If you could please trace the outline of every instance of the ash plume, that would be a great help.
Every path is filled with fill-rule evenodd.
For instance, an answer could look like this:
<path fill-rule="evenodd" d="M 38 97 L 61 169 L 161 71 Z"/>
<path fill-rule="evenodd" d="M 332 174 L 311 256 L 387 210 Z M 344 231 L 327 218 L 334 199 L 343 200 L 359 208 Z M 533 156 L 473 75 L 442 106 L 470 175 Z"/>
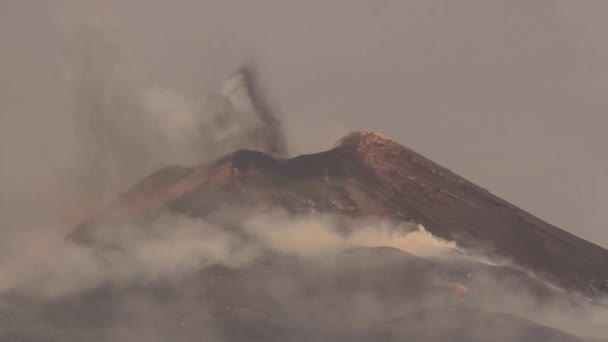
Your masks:
<path fill-rule="evenodd" d="M 207 162 L 239 149 L 251 149 L 281 155 L 286 155 L 287 147 L 280 121 L 272 112 L 261 96 L 260 90 L 254 83 L 254 73 L 251 67 L 240 69 L 224 81 L 220 92 L 204 98 L 191 98 L 174 89 L 148 85 L 137 77 L 124 47 L 107 36 L 103 30 L 89 25 L 80 25 L 76 37 L 76 47 L 73 52 L 69 72 L 74 91 L 73 97 L 75 130 L 78 149 L 76 163 L 80 188 L 90 195 L 97 195 L 95 202 L 104 203 L 141 177 L 167 165 L 189 165 Z"/>

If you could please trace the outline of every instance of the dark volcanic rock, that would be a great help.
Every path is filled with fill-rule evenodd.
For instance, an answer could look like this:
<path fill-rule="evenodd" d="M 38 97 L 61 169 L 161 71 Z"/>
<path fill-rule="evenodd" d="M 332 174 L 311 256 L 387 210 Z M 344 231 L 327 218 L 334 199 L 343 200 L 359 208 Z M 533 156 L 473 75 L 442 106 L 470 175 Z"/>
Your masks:
<path fill-rule="evenodd" d="M 99 215 L 77 228 L 71 236 L 82 241 L 91 240 L 97 222 L 124 218 L 125 215 L 138 217 L 145 216 L 167 209 L 194 216 L 205 216 L 219 207 L 221 203 L 265 205 L 283 207 L 294 213 L 309 212 L 330 212 L 354 217 L 371 215 L 385 217 L 398 221 L 412 221 L 422 224 L 433 234 L 456 242 L 461 246 L 511 260 L 515 263 L 544 276 L 563 287 L 579 291 L 590 297 L 607 291 L 606 282 L 608 278 L 608 251 L 543 221 L 416 153 L 380 134 L 366 132 L 352 134 L 344 138 L 337 147 L 329 151 L 287 159 L 278 158 L 264 153 L 244 150 L 233 153 L 211 164 L 188 168 L 174 166 L 158 171 L 137 184 L 110 207 Z"/>

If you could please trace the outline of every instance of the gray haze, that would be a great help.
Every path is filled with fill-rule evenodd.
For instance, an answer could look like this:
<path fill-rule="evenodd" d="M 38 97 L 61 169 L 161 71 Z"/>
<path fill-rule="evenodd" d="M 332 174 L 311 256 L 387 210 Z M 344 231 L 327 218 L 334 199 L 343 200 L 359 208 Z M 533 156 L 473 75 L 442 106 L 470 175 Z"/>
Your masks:
<path fill-rule="evenodd" d="M 82 44 L 79 27 L 82 22 L 101 29 L 119 48 L 128 65 L 126 84 L 135 79 L 147 88 L 170 89 L 175 98 L 195 102 L 218 89 L 223 79 L 244 64 L 253 66 L 273 109 L 283 115 L 291 143 L 290 153 L 311 152 L 330 147 L 341 135 L 352 130 L 378 130 L 548 221 L 606 247 L 608 243 L 605 219 L 608 161 L 605 151 L 608 101 L 608 2 L 598 1 L 381 0 L 237 1 L 232 0 L 176 1 L 142 0 L 68 1 L 0 0 L 0 215 L 31 218 L 33 213 L 60 210 L 64 202 L 75 201 L 67 191 L 80 143 L 74 132 L 74 49 Z M 152 170 L 148 164 L 120 183 L 129 184 Z M 57 207 L 41 205 L 50 201 Z"/>

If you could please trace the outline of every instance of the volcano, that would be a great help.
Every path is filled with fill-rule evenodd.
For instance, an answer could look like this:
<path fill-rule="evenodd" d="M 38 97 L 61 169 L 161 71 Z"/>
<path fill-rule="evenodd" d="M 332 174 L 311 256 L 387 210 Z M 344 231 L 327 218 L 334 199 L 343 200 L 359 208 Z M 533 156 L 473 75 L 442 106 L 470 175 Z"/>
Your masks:
<path fill-rule="evenodd" d="M 233 153 L 210 164 L 189 168 L 176 166 L 163 169 L 142 180 L 98 216 L 78 227 L 72 234 L 73 239 L 89 241 L 98 222 L 126 216 L 151 215 L 166 209 L 196 217 L 202 217 L 214 210 L 219 198 L 234 204 L 244 205 L 261 204 L 274 207 L 282 207 L 293 213 L 328 212 L 352 217 L 373 216 L 421 224 L 434 235 L 452 241 L 469 250 L 507 259 L 524 268 L 547 278 L 559 286 L 592 297 L 608 292 L 608 251 L 541 220 L 381 134 L 370 132 L 360 132 L 345 136 L 334 150 L 287 159 L 256 151 L 243 150 Z"/>
<path fill-rule="evenodd" d="M 608 310 L 601 300 L 608 294 L 608 251 L 546 222 L 496 196 L 382 134 L 373 132 L 354 132 L 340 139 L 334 148 L 323 152 L 289 158 L 279 122 L 252 90 L 246 74 L 240 73 L 226 81 L 222 94 L 232 108 L 230 122 L 243 118 L 245 136 L 238 137 L 246 148 L 194 167 L 169 166 L 149 175 L 118 197 L 113 203 L 75 228 L 65 239 L 66 246 L 77 250 L 68 257 L 79 258 L 74 274 L 85 273 L 84 280 L 65 293 L 40 301 L 16 291 L 0 298 L 0 341 L 347 341 L 600 341 L 607 327 L 582 323 L 608 317 Z M 441 254 L 418 254 L 390 242 L 391 238 L 417 235 L 428 243 L 440 245 Z M 361 244 L 364 239 L 348 239 L 368 226 L 390 225 L 390 234 Z M 70 284 L 71 275 L 59 279 L 60 285 Z M 95 270 L 84 272 L 83 265 Z"/>
<path fill-rule="evenodd" d="M 216 307 L 253 307 L 260 311 L 243 320 L 243 313 L 231 312 L 222 321 L 229 340 L 272 340 L 278 337 L 297 340 L 324 340 L 347 339 L 396 341 L 408 336 L 434 341 L 460 340 L 465 341 L 503 340 L 508 341 L 579 341 L 578 337 L 529 321 L 514 315 L 470 308 L 467 303 L 485 303 L 488 297 L 505 296 L 510 292 L 530 293 L 529 301 L 541 305 L 558 301 L 565 307 L 584 306 L 608 293 L 608 251 L 547 223 L 381 134 L 372 132 L 356 132 L 342 138 L 335 148 L 321 153 L 285 158 L 270 153 L 248 150 L 237 151 L 213 162 L 193 167 L 172 166 L 160 170 L 135 185 L 110 206 L 75 229 L 68 238 L 81 244 L 101 248 L 97 236 L 106 235 L 121 222 L 152 222 L 167 211 L 195 219 L 208 219 L 228 204 L 240 208 L 280 208 L 295 217 L 326 214 L 351 220 L 366 217 L 374 217 L 407 227 L 423 227 L 439 240 L 456 242 L 457 250 L 468 255 L 483 255 L 495 260 L 508 260 L 502 265 L 472 261 L 427 260 L 398 250 L 362 247 L 340 253 L 338 267 L 311 272 L 308 266 L 281 256 L 266 256 L 265 261 L 246 270 L 205 270 L 203 279 L 216 279 L 218 286 L 210 291 Z M 318 314 L 319 307 L 302 309 L 307 306 L 299 302 L 301 313 L 269 324 L 266 320 L 274 314 L 268 303 L 274 301 L 267 292 L 273 282 L 268 277 L 297 279 L 298 284 L 319 295 L 306 298 L 332 304 L 338 298 L 372 293 L 383 312 L 391 312 L 392 303 L 407 301 L 409 307 L 421 310 L 390 318 L 385 317 L 363 328 L 346 325 L 328 326 L 310 319 Z M 453 303 L 443 308 L 422 308 L 412 297 L 426 297 L 430 292 Z M 421 317 L 430 321 L 450 321 L 436 331 L 426 323 L 412 324 Z M 495 336 L 494 329 L 505 332 Z M 486 330 L 478 331 L 481 324 Z"/>

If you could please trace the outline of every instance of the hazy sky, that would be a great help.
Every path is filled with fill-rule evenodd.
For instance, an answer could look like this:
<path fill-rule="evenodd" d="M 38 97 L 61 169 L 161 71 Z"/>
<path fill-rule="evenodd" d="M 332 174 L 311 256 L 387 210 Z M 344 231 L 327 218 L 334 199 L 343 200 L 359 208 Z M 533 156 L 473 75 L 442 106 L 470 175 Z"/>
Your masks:
<path fill-rule="evenodd" d="M 104 28 L 126 51 L 134 72 L 152 83 L 172 88 L 191 97 L 201 96 L 218 87 L 222 79 L 245 62 L 255 66 L 265 93 L 284 118 L 294 153 L 311 152 L 328 147 L 348 130 L 376 130 L 384 133 L 545 220 L 607 247 L 608 235 L 605 212 L 608 207 L 608 155 L 604 150 L 608 143 L 608 21 L 608 1 L 474 0 L 310 0 L 302 1 L 270 0 L 140 0 L 124 1 L 0 0 L 0 162 L 2 205 L 21 209 L 13 202 L 34 203 L 38 192 L 53 193 L 59 185 L 47 176 L 62 173 L 61 160 L 67 158 L 69 115 L 70 92 L 66 76 L 73 23 L 91 22 Z"/>

